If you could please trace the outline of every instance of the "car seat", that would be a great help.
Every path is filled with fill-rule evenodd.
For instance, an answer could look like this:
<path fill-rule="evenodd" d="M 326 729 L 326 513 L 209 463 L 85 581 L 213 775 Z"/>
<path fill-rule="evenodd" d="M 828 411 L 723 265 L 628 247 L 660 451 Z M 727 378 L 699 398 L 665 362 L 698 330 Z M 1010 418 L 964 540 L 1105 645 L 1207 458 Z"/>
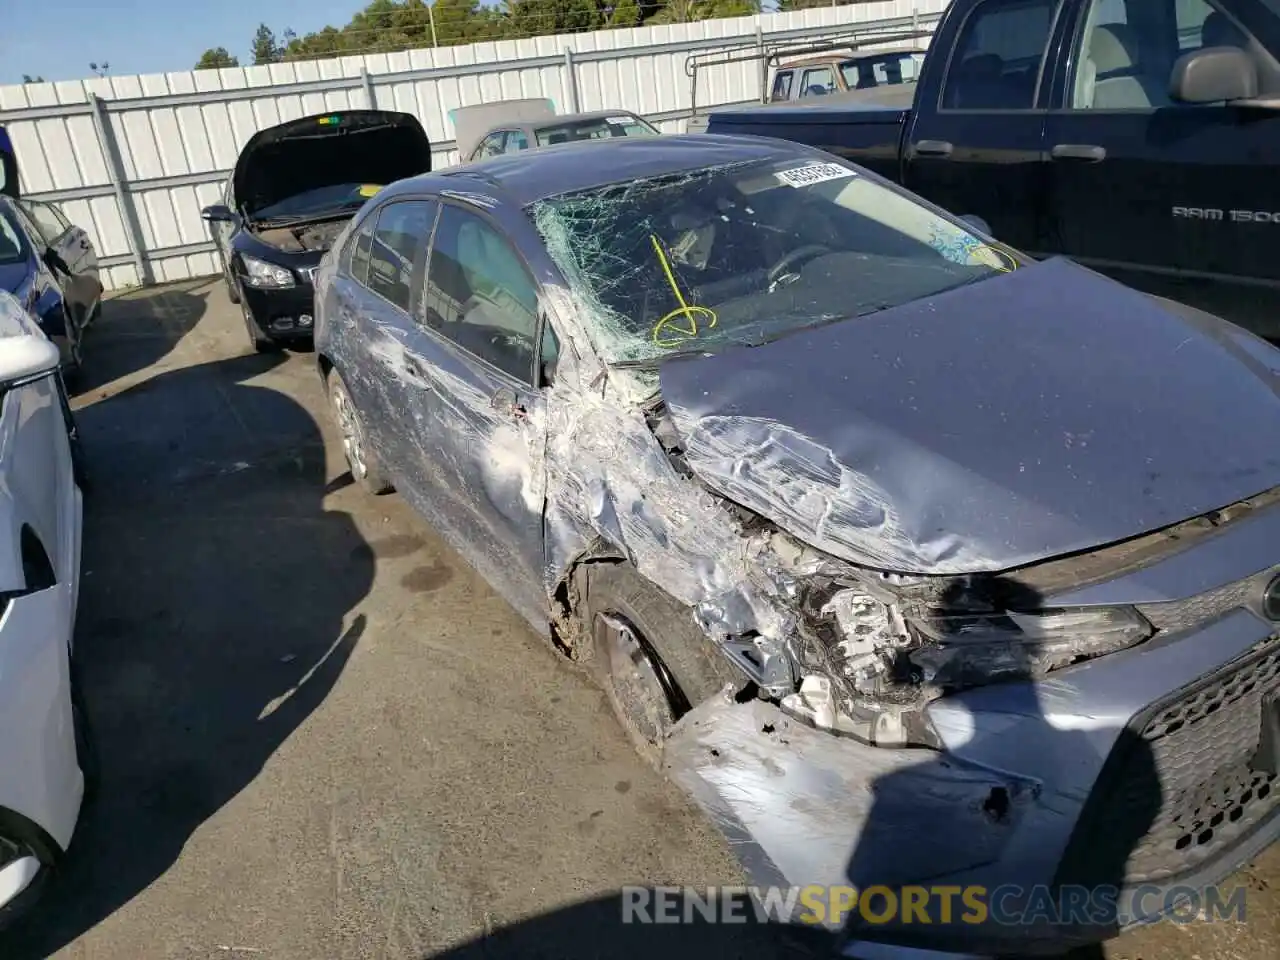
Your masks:
<path fill-rule="evenodd" d="M 1127 24 L 1113 23 L 1096 26 L 1090 39 L 1088 54 L 1082 65 L 1083 74 L 1079 88 L 1078 105 L 1098 109 L 1129 109 L 1168 105 L 1167 76 L 1158 80 L 1144 70 L 1137 35 Z"/>

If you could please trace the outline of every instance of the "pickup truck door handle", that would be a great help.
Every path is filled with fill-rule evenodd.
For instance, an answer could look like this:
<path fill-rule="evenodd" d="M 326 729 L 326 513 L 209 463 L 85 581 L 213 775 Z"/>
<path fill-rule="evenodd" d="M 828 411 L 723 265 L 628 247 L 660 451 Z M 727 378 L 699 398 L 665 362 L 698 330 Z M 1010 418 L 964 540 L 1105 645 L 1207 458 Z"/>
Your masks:
<path fill-rule="evenodd" d="M 1098 162 L 1106 158 L 1105 147 L 1095 145 L 1075 144 L 1057 144 L 1051 150 L 1052 159 L 1077 160 L 1091 162 Z"/>
<path fill-rule="evenodd" d="M 918 155 L 927 156 L 948 157 L 952 154 L 953 148 L 953 144 L 947 141 L 931 140 L 921 140 L 916 143 L 914 147 L 914 152 Z"/>

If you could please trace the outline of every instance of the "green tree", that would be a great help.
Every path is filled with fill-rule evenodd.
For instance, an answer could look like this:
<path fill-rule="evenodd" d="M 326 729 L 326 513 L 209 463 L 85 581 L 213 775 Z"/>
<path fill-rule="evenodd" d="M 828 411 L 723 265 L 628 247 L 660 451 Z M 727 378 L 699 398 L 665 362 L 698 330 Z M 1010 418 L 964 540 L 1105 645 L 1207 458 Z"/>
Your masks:
<path fill-rule="evenodd" d="M 503 8 L 508 27 L 507 36 L 515 38 L 602 29 L 605 25 L 604 13 L 598 0 L 506 0 Z"/>
<path fill-rule="evenodd" d="M 605 27 L 638 27 L 642 21 L 642 12 L 640 4 L 635 0 L 618 0 L 605 9 Z"/>
<path fill-rule="evenodd" d="M 239 67 L 239 60 L 224 47 L 217 47 L 206 50 L 201 56 L 194 69 L 211 69 Z"/>
<path fill-rule="evenodd" d="M 264 65 L 277 62 L 283 57 L 283 51 L 277 41 L 274 33 L 265 23 L 261 23 L 257 29 L 251 45 L 251 53 L 253 65 Z"/>
<path fill-rule="evenodd" d="M 685 23 L 717 18 L 754 15 L 760 12 L 760 0 L 667 0 L 664 6 L 652 19 L 653 24 L 676 23 Z"/>

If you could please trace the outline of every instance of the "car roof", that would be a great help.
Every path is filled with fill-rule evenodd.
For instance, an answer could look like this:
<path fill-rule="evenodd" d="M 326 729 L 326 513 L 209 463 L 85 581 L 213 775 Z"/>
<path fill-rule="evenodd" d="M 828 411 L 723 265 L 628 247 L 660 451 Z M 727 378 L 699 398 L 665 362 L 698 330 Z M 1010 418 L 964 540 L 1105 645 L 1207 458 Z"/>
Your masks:
<path fill-rule="evenodd" d="M 562 115 L 541 119 L 527 121 L 528 126 L 540 129 L 595 121 L 617 116 L 624 116 L 634 118 L 639 117 L 635 112 L 622 108 L 613 110 L 602 110 Z"/>
<path fill-rule="evenodd" d="M 885 49 L 868 50 L 864 49 L 852 49 L 844 51 L 838 51 L 789 60 L 779 63 L 776 69 L 782 70 L 815 65 L 837 64 L 855 60 L 861 60 L 913 54 L 923 54 L 925 50 L 912 46 L 905 46 Z"/>
<path fill-rule="evenodd" d="M 685 134 L 654 137 L 621 137 L 553 145 L 463 164 L 399 182 L 383 191 L 390 195 L 430 190 L 450 190 L 483 194 L 502 194 L 520 206 L 565 193 L 688 170 L 753 161 L 820 158 L 826 155 L 814 148 L 789 141 L 768 138 L 713 134 Z M 586 152 L 590 151 L 590 162 L 584 162 Z"/>

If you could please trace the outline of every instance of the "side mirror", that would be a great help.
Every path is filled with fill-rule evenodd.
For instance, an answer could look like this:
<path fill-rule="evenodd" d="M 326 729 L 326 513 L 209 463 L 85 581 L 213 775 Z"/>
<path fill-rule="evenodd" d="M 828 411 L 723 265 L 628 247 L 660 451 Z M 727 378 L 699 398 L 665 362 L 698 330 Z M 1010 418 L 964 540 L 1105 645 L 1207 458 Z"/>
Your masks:
<path fill-rule="evenodd" d="M 1258 95 L 1258 80 L 1256 67 L 1251 57 L 1244 51 L 1235 47 L 1211 47 L 1190 52 L 1182 56 L 1175 62 L 1170 81 L 1170 96 L 1176 101 L 1187 103 L 1208 103 L 1252 99 Z"/>
<path fill-rule="evenodd" d="M 958 219 L 972 227 L 980 233 L 989 236 L 993 236 L 992 230 L 987 222 L 979 216 L 971 214 L 967 214 L 958 216 Z"/>
<path fill-rule="evenodd" d="M 202 209 L 201 214 L 202 219 L 209 222 L 232 222 L 235 218 L 233 213 L 227 205 L 219 204 L 215 204 Z"/>
<path fill-rule="evenodd" d="M 59 368 L 61 361 L 60 349 L 46 337 L 33 334 L 27 334 L 19 336 L 0 338 L 0 386 L 13 387 L 50 374 Z"/>

